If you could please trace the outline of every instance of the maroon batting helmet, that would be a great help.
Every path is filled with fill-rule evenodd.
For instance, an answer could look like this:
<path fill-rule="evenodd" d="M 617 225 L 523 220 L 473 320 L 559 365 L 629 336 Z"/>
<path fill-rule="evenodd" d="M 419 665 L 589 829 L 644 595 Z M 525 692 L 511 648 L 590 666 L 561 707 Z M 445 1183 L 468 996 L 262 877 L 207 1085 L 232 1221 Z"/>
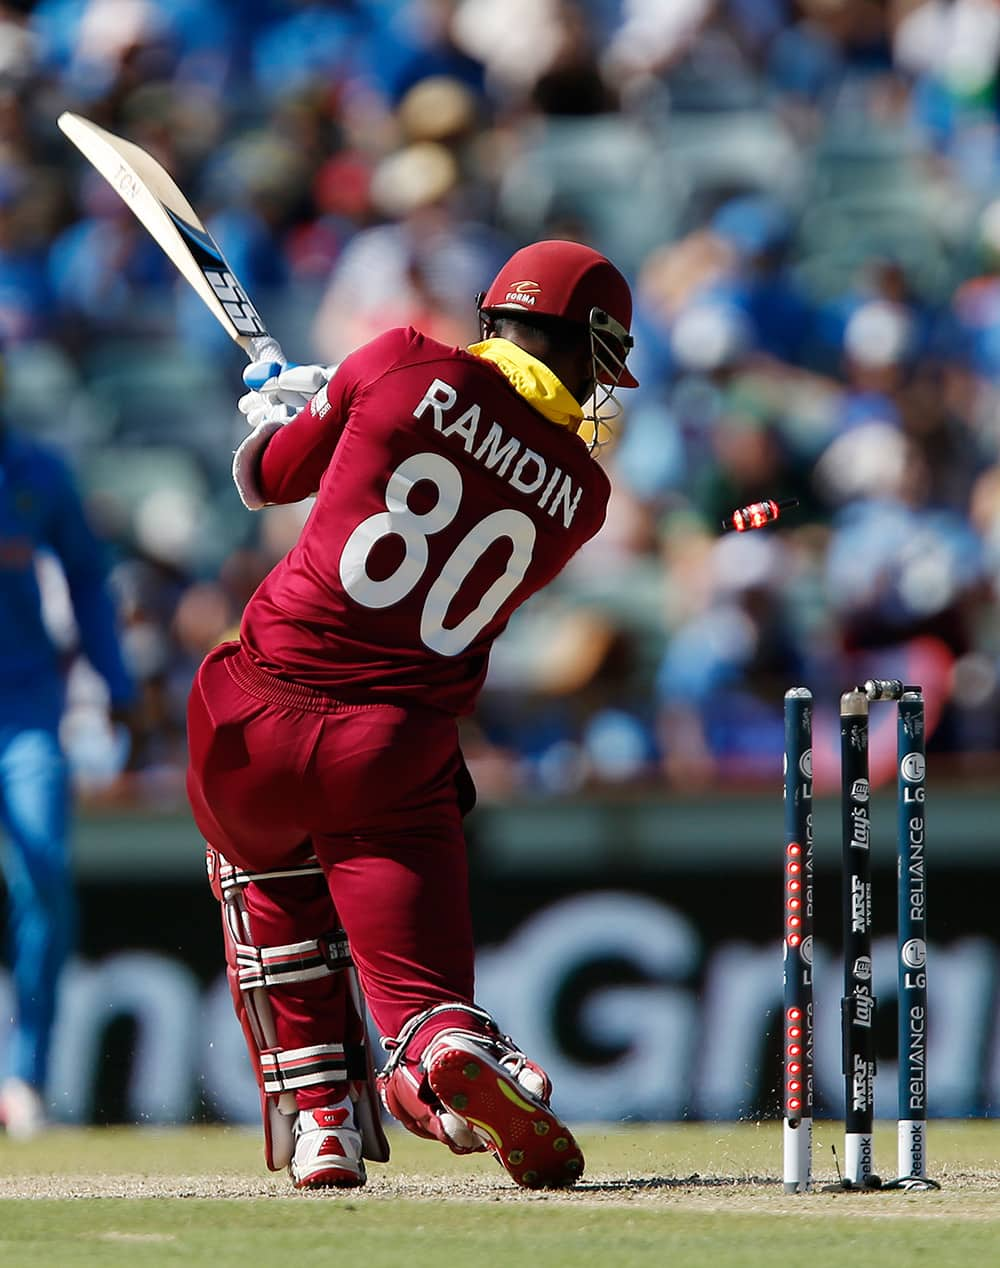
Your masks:
<path fill-rule="evenodd" d="M 516 251 L 501 269 L 479 302 L 479 312 L 557 318 L 588 329 L 594 349 L 597 381 L 610 386 L 638 387 L 638 382 L 625 365 L 625 358 L 634 342 L 630 333 L 632 302 L 628 283 L 616 267 L 604 256 L 584 244 L 560 240 L 548 240 L 532 244 Z"/>

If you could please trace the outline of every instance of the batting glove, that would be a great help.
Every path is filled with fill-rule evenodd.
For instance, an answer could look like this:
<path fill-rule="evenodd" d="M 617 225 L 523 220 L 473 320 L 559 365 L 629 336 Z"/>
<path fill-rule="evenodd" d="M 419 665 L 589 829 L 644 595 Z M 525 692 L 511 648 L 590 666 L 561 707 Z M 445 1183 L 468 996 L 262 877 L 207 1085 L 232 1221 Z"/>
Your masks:
<path fill-rule="evenodd" d="M 238 400 L 238 409 L 244 415 L 251 430 L 234 454 L 232 475 L 242 501 L 251 510 L 259 509 L 267 504 L 260 489 L 257 474 L 261 455 L 272 435 L 299 415 L 313 397 L 324 388 L 336 370 L 336 366 L 302 365 L 287 365 L 270 360 L 252 362 L 243 372 L 244 382 L 251 390 Z"/>
<path fill-rule="evenodd" d="M 326 384 L 336 370 L 336 366 L 302 365 L 284 365 L 271 361 L 257 361 L 247 366 L 243 373 L 244 384 L 252 389 L 239 400 L 238 408 L 245 416 L 250 427 L 255 429 L 263 423 L 285 424 L 293 419 Z"/>

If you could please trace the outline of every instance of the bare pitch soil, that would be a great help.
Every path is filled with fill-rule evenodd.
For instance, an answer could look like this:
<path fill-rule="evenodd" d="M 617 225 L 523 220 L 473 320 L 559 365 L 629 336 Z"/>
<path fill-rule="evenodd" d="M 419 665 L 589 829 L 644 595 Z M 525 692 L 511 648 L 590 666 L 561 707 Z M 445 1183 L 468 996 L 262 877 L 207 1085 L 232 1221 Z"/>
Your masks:
<path fill-rule="evenodd" d="M 265 1171 L 254 1132 L 211 1127 L 159 1131 L 121 1128 L 54 1131 L 24 1146 L 0 1140 L 0 1199 L 166 1199 L 279 1200 L 365 1204 L 402 1200 L 441 1203 L 546 1203 L 559 1206 L 754 1212 L 773 1214 L 916 1216 L 929 1219 L 962 1214 L 971 1219 L 1000 1219 L 1000 1122 L 934 1124 L 929 1135 L 932 1172 L 942 1185 L 941 1193 L 878 1193 L 785 1195 L 780 1184 L 780 1132 L 777 1124 L 708 1124 L 581 1131 L 580 1136 L 588 1158 L 588 1172 L 573 1190 L 534 1192 L 519 1189 L 486 1157 L 453 1158 L 441 1147 L 393 1132 L 393 1159 L 387 1166 L 370 1165 L 368 1186 L 350 1193 L 295 1193 L 285 1175 Z M 816 1133 L 817 1187 L 835 1180 L 833 1154 L 839 1128 L 832 1124 Z M 876 1157 L 885 1166 L 893 1152 L 891 1128 L 882 1128 L 877 1139 Z"/>
<path fill-rule="evenodd" d="M 832 1214 L 839 1203 L 857 1213 L 913 1216 L 918 1205 L 921 1218 L 956 1214 L 956 1198 L 993 1197 L 982 1210 L 982 1217 L 1000 1221 L 996 1199 L 1000 1192 L 1000 1172 L 941 1172 L 942 1194 L 840 1194 L 818 1193 L 802 1197 L 784 1195 L 779 1182 L 770 1177 L 726 1177 L 598 1176 L 584 1179 L 571 1190 L 530 1192 L 516 1188 L 501 1173 L 494 1177 L 475 1176 L 427 1177 L 373 1173 L 364 1189 L 347 1193 L 295 1193 L 284 1176 L 239 1177 L 228 1175 L 200 1175 L 0 1176 L 0 1200 L 17 1199 L 250 1199 L 365 1203 L 392 1200 L 447 1202 L 541 1202 L 580 1205 L 608 1205 L 626 1207 L 757 1211 L 772 1214 Z"/>

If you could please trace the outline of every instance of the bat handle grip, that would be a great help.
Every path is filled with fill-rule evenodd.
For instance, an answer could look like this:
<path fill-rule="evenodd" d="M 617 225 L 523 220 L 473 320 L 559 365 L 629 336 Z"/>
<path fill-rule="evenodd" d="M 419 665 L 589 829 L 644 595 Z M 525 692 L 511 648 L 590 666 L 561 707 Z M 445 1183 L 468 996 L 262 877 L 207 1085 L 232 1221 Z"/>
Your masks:
<path fill-rule="evenodd" d="M 287 359 L 281 348 L 280 344 L 270 335 L 251 337 L 245 350 L 250 362 L 265 361 L 271 361 L 279 363 L 283 366 L 287 364 Z"/>

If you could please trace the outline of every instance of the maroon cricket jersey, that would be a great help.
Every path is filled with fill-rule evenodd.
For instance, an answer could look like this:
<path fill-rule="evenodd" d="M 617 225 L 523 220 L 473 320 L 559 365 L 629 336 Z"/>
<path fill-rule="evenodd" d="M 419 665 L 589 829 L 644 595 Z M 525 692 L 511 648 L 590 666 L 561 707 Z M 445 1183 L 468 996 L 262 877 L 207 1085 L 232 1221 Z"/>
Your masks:
<path fill-rule="evenodd" d="M 246 608 L 240 638 L 248 656 L 266 671 L 351 702 L 412 701 L 457 715 L 471 710 L 486 673 L 490 646 L 518 606 L 552 579 L 604 522 L 610 490 L 608 478 L 573 431 L 548 420 L 519 394 L 495 365 L 459 348 L 447 347 L 409 328 L 388 331 L 346 358 L 327 387 L 299 417 L 272 437 L 260 463 L 260 491 L 270 503 L 295 502 L 317 492 L 317 499 L 297 544 L 264 580 Z"/>

